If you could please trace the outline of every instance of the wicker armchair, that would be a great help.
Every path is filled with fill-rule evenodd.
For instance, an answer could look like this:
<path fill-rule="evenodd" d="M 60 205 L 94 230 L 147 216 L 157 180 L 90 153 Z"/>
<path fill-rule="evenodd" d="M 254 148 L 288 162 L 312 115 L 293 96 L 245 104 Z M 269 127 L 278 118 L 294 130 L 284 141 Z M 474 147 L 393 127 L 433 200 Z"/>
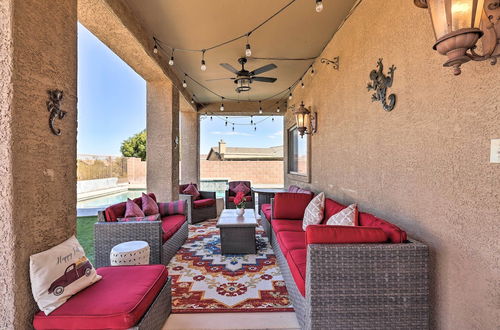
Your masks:
<path fill-rule="evenodd" d="M 251 186 L 251 182 L 249 181 L 232 181 L 228 183 L 229 187 L 230 188 L 225 191 L 225 208 L 228 209 L 235 209 L 236 205 L 234 204 L 233 200 L 236 195 L 232 190 L 234 188 L 240 184 L 241 183 L 245 184 L 249 189 L 250 187 L 250 192 L 246 195 L 244 196 L 248 199 L 245 203 L 245 208 L 251 209 L 255 209 L 255 193 L 252 188 Z"/>
<path fill-rule="evenodd" d="M 123 242 L 137 240 L 145 241 L 149 244 L 151 253 L 150 260 L 150 264 L 161 264 L 168 265 L 170 260 L 184 243 L 188 236 L 188 224 L 186 220 L 172 236 L 165 241 L 163 239 L 164 231 L 162 227 L 162 221 L 144 221 L 118 222 L 108 219 L 104 211 L 98 211 L 98 220 L 94 225 L 95 266 L 98 267 L 110 266 L 110 253 L 112 248 L 116 245 Z M 154 194 L 149 195 L 154 198 Z M 115 205 L 123 204 L 121 203 Z"/>
<path fill-rule="evenodd" d="M 192 195 L 183 194 L 183 192 L 189 184 L 184 184 L 179 186 L 179 198 L 187 201 L 187 218 L 189 224 L 194 224 L 205 220 L 217 218 L 216 192 L 200 191 L 199 190 L 200 196 L 197 200 L 194 200 Z M 197 184 L 193 184 L 196 188 L 197 188 Z"/>

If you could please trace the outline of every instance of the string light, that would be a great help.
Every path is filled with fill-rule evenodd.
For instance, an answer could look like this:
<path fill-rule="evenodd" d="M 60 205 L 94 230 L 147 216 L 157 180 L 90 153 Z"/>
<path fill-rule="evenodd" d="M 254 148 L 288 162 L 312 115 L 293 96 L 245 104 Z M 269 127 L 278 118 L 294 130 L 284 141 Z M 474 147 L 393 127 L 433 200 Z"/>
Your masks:
<path fill-rule="evenodd" d="M 253 116 L 251 116 L 250 126 L 251 124 L 252 126 L 254 122 L 253 121 Z M 234 125 L 234 124 L 233 123 L 233 125 Z"/>
<path fill-rule="evenodd" d="M 205 51 L 207 50 L 202 50 L 202 57 L 200 70 L 201 69 L 202 71 L 206 71 L 207 68 L 206 63 L 204 58 L 205 54 Z"/>
<path fill-rule="evenodd" d="M 172 53 L 170 59 L 168 63 L 171 67 L 172 66 L 174 65 L 174 55 L 175 49 L 172 49 Z"/>
<path fill-rule="evenodd" d="M 246 57 L 250 57 L 252 54 L 251 47 L 249 43 L 249 42 L 248 38 L 249 40 L 250 33 L 248 33 L 247 36 L 247 40 L 245 52 Z"/>
<path fill-rule="evenodd" d="M 277 111 L 278 114 L 280 111 L 280 107 L 278 106 L 276 111 Z"/>
<path fill-rule="evenodd" d="M 191 99 L 191 103 L 194 104 L 195 103 L 194 96 L 195 98 L 195 94 L 193 94 Z"/>
<path fill-rule="evenodd" d="M 185 77 L 182 84 L 183 88 L 186 88 L 187 87 L 187 83 L 186 80 L 187 74 L 184 74 L 184 78 Z"/>
<path fill-rule="evenodd" d="M 254 128 L 254 131 L 258 130 L 257 129 L 256 125 Z"/>
<path fill-rule="evenodd" d="M 315 10 L 319 13 L 320 12 L 323 10 L 323 4 L 322 0 L 316 0 Z"/>
<path fill-rule="evenodd" d="M 312 77 L 314 75 L 315 71 L 314 72 L 314 68 L 311 64 L 311 73 L 310 73 Z"/>
<path fill-rule="evenodd" d="M 290 90 L 288 99 L 292 100 L 290 99 L 292 99 L 292 95 L 291 88 L 289 88 L 289 92 Z"/>
<path fill-rule="evenodd" d="M 234 122 L 232 125 L 232 131 L 234 132 L 235 131 Z"/>
<path fill-rule="evenodd" d="M 301 88 L 304 88 L 305 87 L 304 83 L 302 79 L 300 79 L 301 83 Z"/>
<path fill-rule="evenodd" d="M 263 112 L 261 104 L 261 102 L 259 99 L 259 114 L 262 114 Z"/>
<path fill-rule="evenodd" d="M 223 103 L 224 97 L 220 98 L 222 99 L 220 109 L 220 111 L 224 111 L 225 107 L 224 109 L 224 104 Z"/>
<path fill-rule="evenodd" d="M 272 116 L 272 122 L 274 122 L 274 116 Z"/>
<path fill-rule="evenodd" d="M 156 43 L 156 41 L 153 49 L 153 53 L 155 54 L 158 54 L 158 48 Z"/>
<path fill-rule="evenodd" d="M 214 120 L 213 119 L 211 115 L 210 117 L 210 121 Z"/>

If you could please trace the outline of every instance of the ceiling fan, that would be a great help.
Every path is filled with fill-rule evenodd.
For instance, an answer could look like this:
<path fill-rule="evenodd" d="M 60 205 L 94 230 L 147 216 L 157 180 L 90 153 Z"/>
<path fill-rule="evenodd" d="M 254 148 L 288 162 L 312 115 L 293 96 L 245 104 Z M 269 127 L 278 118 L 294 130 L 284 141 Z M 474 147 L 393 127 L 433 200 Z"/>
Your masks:
<path fill-rule="evenodd" d="M 268 64 L 261 67 L 252 71 L 246 70 L 244 66 L 247 61 L 247 59 L 243 57 L 238 59 L 238 61 L 241 65 L 242 68 L 239 71 L 231 65 L 227 63 L 221 63 L 220 65 L 224 68 L 233 73 L 236 74 L 236 78 L 228 78 L 210 79 L 206 81 L 208 81 L 231 79 L 237 85 L 236 92 L 240 93 L 248 91 L 251 89 L 250 84 L 254 82 L 254 81 L 259 82 L 274 83 L 278 78 L 256 76 L 263 73 L 277 68 L 276 64 Z"/>

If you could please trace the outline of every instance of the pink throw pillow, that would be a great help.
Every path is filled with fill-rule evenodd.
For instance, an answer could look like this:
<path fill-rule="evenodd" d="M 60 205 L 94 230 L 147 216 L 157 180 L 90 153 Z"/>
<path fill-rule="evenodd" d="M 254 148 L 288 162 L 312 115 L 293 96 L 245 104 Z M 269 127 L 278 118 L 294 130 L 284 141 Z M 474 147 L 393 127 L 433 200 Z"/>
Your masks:
<path fill-rule="evenodd" d="M 133 201 L 127 198 L 126 207 L 124 218 L 135 217 L 144 217 L 145 215 L 144 213 L 138 205 Z"/>
<path fill-rule="evenodd" d="M 191 183 L 183 190 L 183 194 L 193 195 L 193 200 L 195 200 L 199 198 L 200 194 L 198 190 L 195 186 L 195 185 Z"/>
<path fill-rule="evenodd" d="M 246 195 L 251 191 L 249 187 L 242 183 L 241 183 L 236 186 L 236 187 L 232 189 L 233 192 L 237 194 L 238 192 L 242 192 L 245 196 Z"/>
<path fill-rule="evenodd" d="M 159 213 L 159 209 L 157 204 L 155 200 L 153 199 L 148 195 L 144 193 L 143 192 L 141 197 L 142 203 L 142 210 L 146 216 L 158 214 Z"/>

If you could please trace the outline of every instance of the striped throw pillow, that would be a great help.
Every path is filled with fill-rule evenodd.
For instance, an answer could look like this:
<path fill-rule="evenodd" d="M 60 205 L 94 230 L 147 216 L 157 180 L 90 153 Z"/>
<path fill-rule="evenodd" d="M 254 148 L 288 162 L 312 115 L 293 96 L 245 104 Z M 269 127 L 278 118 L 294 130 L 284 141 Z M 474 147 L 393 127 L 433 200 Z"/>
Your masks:
<path fill-rule="evenodd" d="M 184 200 L 181 200 L 177 201 L 162 203 L 158 203 L 159 210 L 162 217 L 165 216 L 179 214 L 185 214 L 186 210 L 186 201 Z"/>

